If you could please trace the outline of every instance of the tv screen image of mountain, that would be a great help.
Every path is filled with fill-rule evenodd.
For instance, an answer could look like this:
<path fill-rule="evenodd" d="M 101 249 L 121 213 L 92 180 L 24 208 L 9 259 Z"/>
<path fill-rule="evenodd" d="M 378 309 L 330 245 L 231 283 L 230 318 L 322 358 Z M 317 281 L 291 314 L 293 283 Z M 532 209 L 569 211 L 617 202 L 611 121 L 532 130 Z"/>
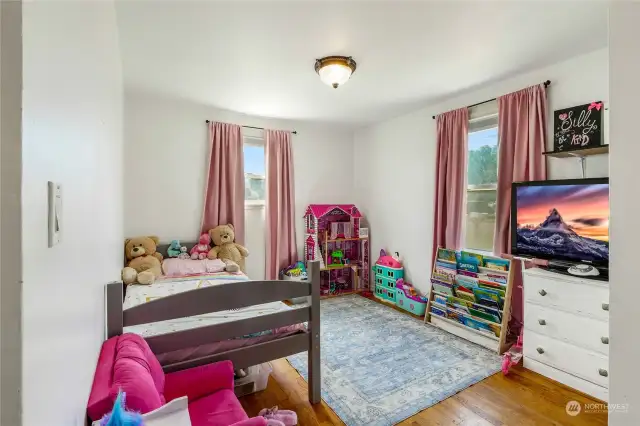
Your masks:
<path fill-rule="evenodd" d="M 609 258 L 609 185 L 607 177 L 595 179 L 584 179 L 524 182 L 514 184 L 512 188 L 512 254 L 554 260 L 590 263 L 596 265 L 607 266 Z"/>

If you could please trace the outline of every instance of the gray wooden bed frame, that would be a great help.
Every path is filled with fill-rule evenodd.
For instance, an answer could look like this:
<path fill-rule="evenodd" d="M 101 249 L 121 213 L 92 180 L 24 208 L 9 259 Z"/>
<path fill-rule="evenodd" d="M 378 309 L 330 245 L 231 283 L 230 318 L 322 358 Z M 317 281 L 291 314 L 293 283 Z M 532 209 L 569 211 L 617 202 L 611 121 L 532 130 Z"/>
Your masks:
<path fill-rule="evenodd" d="M 308 383 L 309 401 L 315 404 L 321 401 L 320 332 L 320 273 L 319 262 L 309 262 L 309 280 L 305 282 L 278 280 L 252 281 L 239 281 L 191 290 L 154 300 L 123 310 L 124 287 L 121 282 L 107 284 L 105 289 L 107 338 L 122 334 L 124 327 L 228 310 L 299 297 L 308 296 L 308 306 L 262 316 L 201 327 L 149 337 L 145 339 L 153 352 L 158 354 L 224 340 L 279 327 L 308 322 L 306 331 L 265 342 L 170 364 L 163 365 L 164 372 L 172 372 L 224 360 L 232 360 L 235 369 L 244 368 L 304 351 L 308 351 Z M 166 245 L 158 247 L 161 253 L 166 253 Z"/>

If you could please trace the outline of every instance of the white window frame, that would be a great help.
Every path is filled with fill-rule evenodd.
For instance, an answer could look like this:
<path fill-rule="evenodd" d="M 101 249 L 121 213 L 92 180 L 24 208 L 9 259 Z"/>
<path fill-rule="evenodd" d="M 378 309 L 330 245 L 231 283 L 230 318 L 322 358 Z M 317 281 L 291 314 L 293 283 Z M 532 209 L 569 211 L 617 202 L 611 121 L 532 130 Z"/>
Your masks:
<path fill-rule="evenodd" d="M 265 148 L 264 138 L 259 136 L 243 135 L 243 148 L 244 145 L 260 147 Z M 245 209 L 265 209 L 266 200 L 245 200 L 244 203 Z M 266 181 L 266 176 L 264 178 Z"/>
<path fill-rule="evenodd" d="M 490 129 L 498 126 L 498 120 L 497 101 L 494 101 L 479 105 L 470 109 L 470 113 L 468 134 Z M 493 190 L 497 191 L 497 183 L 495 184 L 490 184 L 472 185 L 466 184 L 465 193 L 465 216 L 467 208 L 467 195 L 469 191 L 488 190 Z M 484 255 L 493 255 L 492 251 L 477 249 L 465 248 L 465 251 L 473 252 Z M 466 246 L 466 234 L 467 232 L 465 219 L 462 226 L 463 237 Z M 468 164 L 467 166 L 467 175 L 468 173 Z"/>

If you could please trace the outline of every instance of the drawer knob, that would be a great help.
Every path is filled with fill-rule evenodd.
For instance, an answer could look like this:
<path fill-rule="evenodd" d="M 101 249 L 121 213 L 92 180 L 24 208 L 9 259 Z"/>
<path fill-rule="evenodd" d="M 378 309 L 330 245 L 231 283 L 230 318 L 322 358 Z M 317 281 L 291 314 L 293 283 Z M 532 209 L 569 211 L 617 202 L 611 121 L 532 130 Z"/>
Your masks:
<path fill-rule="evenodd" d="M 609 304 L 607 303 L 603 303 L 602 305 L 602 309 L 606 311 L 609 311 Z"/>
<path fill-rule="evenodd" d="M 546 326 L 546 320 L 542 319 L 539 319 L 538 321 L 540 325 L 544 326 L 545 324 Z"/>
<path fill-rule="evenodd" d="M 609 338 L 607 337 L 601 337 L 601 342 L 604 344 L 609 344 Z"/>
<path fill-rule="evenodd" d="M 608 374 L 607 370 L 603 369 L 599 369 L 599 374 L 604 377 L 607 377 L 608 375 Z"/>
<path fill-rule="evenodd" d="M 544 296 L 548 293 L 543 289 L 542 288 L 539 292 L 539 294 L 542 296 Z"/>
<path fill-rule="evenodd" d="M 541 347 L 539 347 L 536 349 L 539 354 L 543 354 L 545 352 L 543 348 Z"/>

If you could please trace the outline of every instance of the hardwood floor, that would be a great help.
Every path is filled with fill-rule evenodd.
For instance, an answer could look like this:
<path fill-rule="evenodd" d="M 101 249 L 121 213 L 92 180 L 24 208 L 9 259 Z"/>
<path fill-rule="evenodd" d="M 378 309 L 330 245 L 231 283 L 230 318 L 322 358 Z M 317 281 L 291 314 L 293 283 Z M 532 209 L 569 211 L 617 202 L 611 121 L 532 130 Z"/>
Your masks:
<path fill-rule="evenodd" d="M 507 376 L 498 373 L 429 408 L 422 411 L 400 423 L 401 426 L 445 425 L 478 426 L 578 425 L 583 426 L 607 425 L 607 413 L 581 413 L 574 417 L 566 414 L 566 404 L 570 401 L 577 401 L 584 407 L 585 403 L 600 402 L 570 389 L 543 376 L 518 366 Z M 255 416 L 262 408 L 275 406 L 297 411 L 300 426 L 330 425 L 345 425 L 340 419 L 324 402 L 314 405 L 309 404 L 307 394 L 307 383 L 285 359 L 272 361 L 273 371 L 266 390 L 240 399 L 243 406 L 249 416 Z"/>

